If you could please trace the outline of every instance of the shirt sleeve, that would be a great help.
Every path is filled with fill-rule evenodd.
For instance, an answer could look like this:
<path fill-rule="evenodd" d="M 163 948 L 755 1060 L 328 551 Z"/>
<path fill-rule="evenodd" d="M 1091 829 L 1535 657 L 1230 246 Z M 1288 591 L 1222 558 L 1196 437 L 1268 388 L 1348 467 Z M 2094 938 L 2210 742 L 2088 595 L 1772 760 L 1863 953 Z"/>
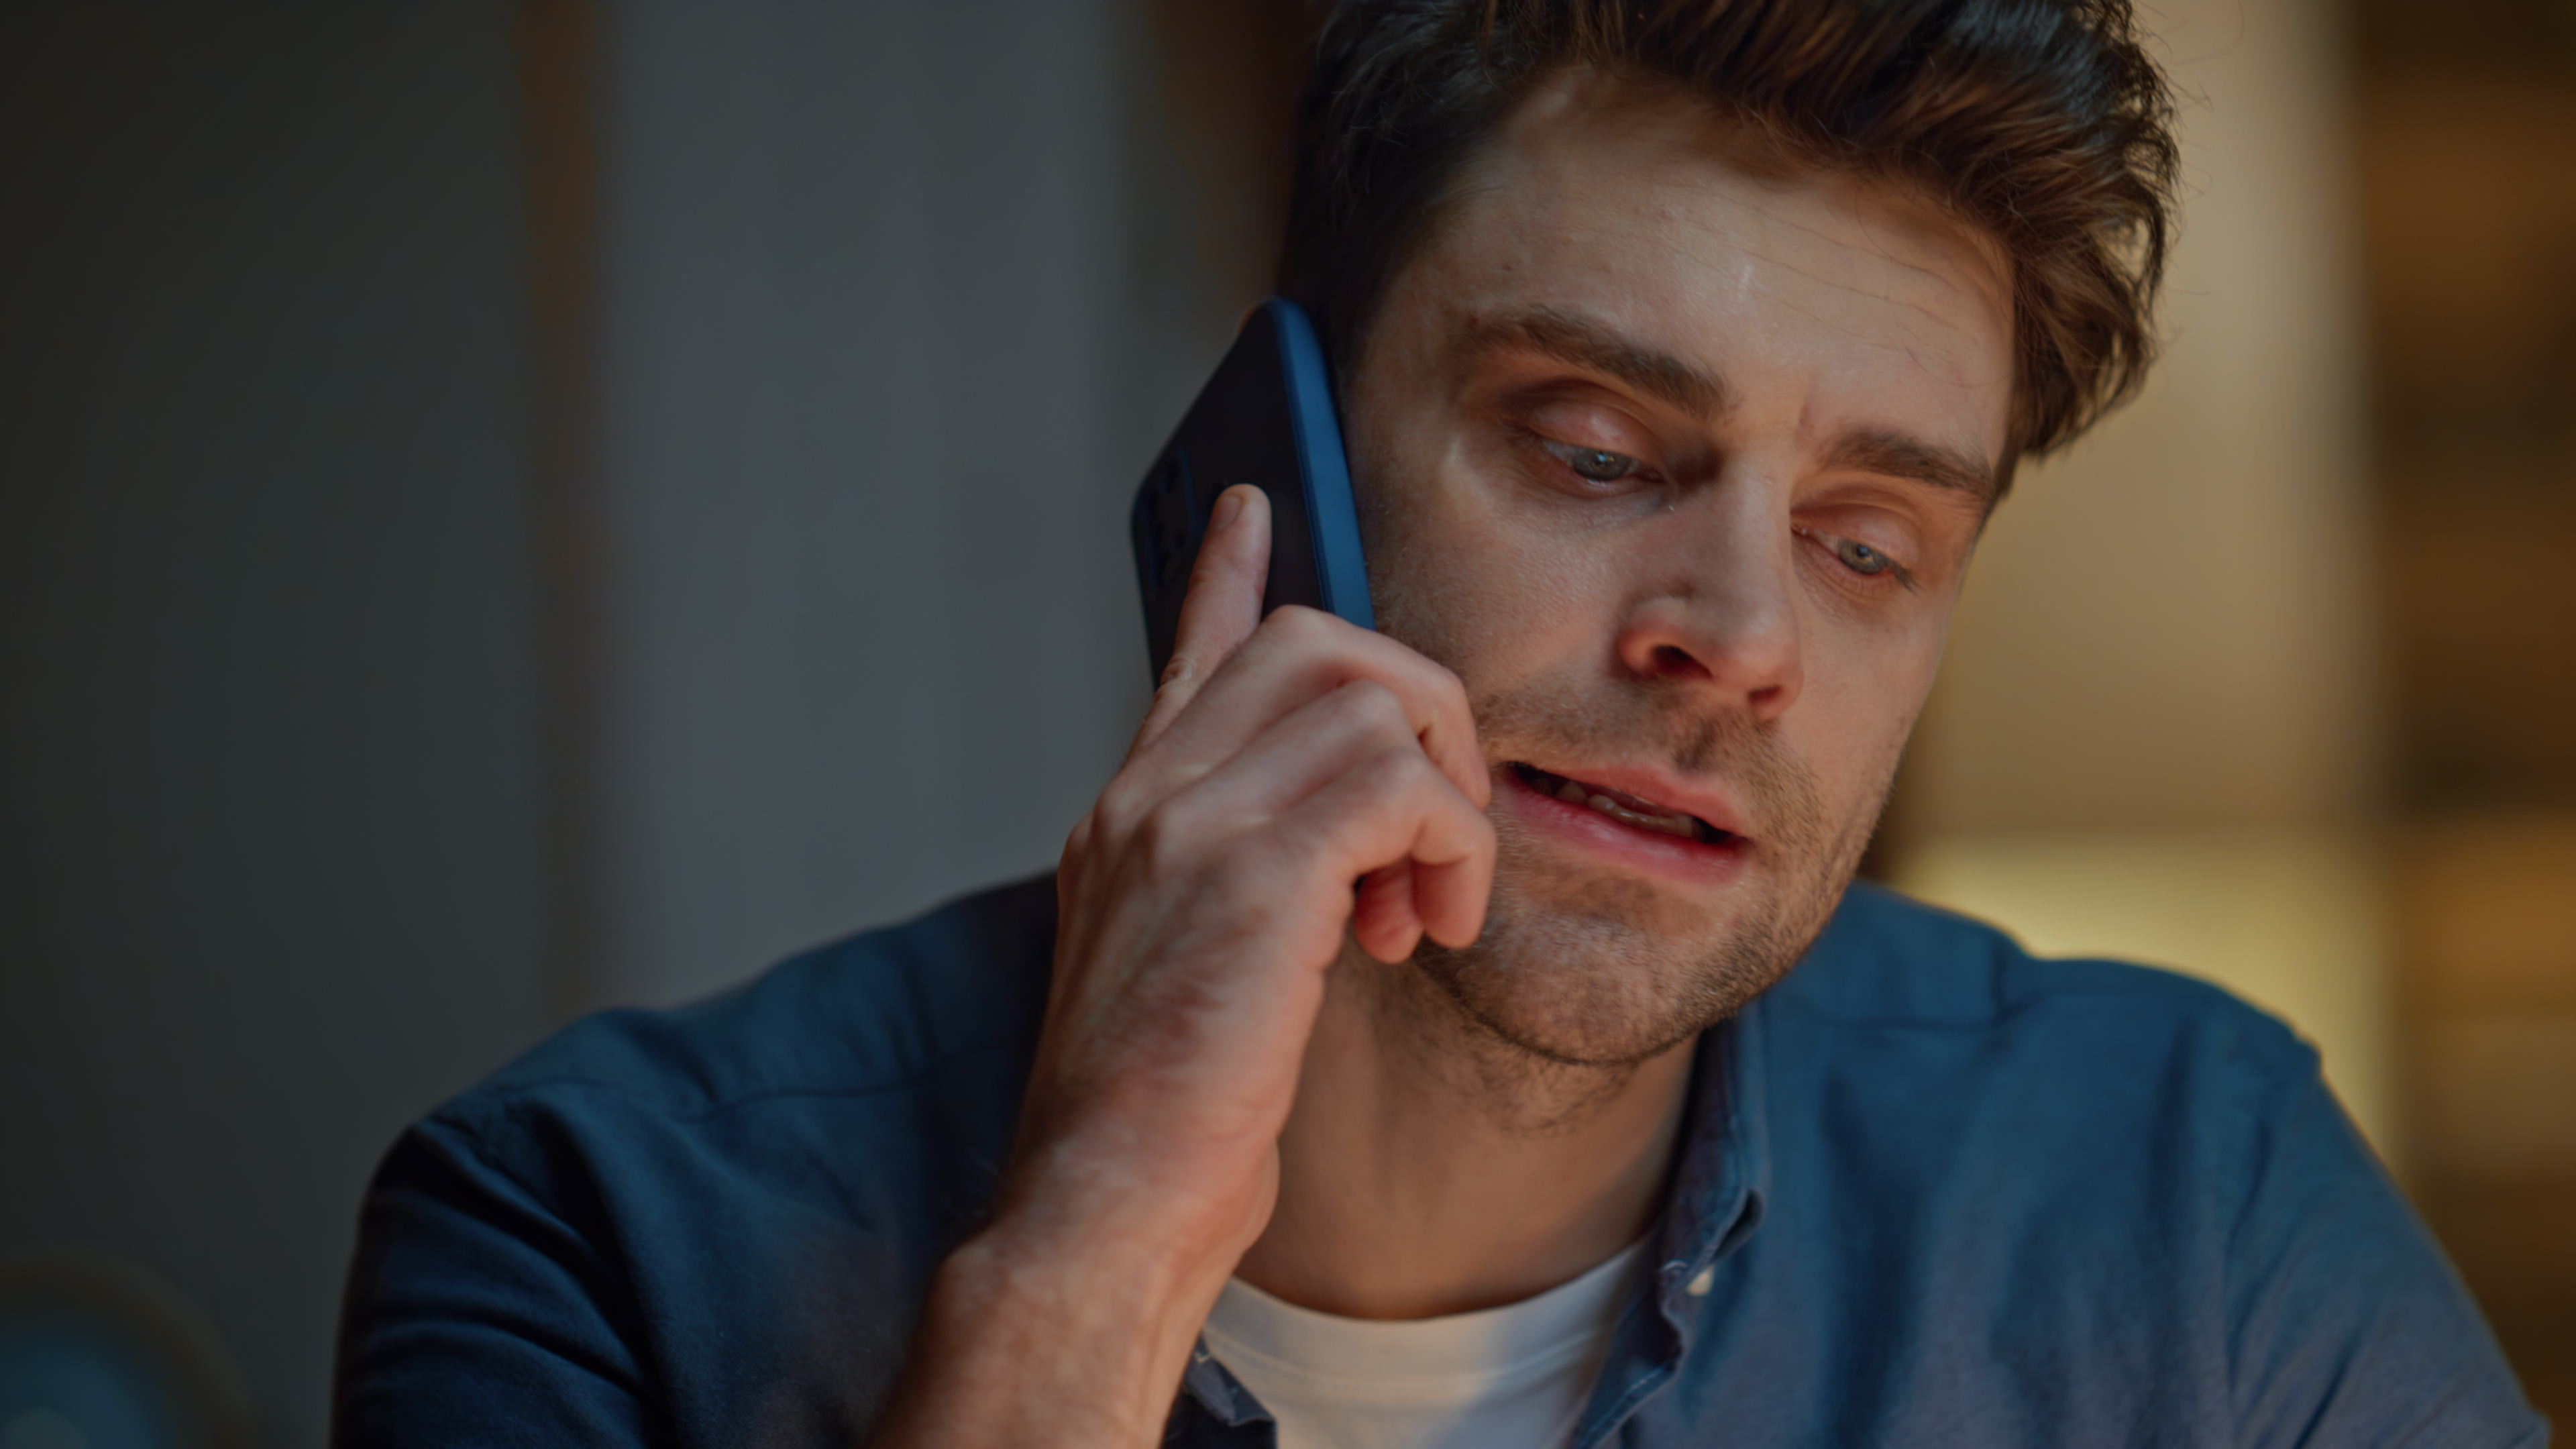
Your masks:
<path fill-rule="evenodd" d="M 407 1132 L 381 1165 L 366 1201 L 343 1314 L 332 1418 L 335 1449 L 441 1449 L 445 1446 L 642 1446 L 666 1437 L 650 1428 L 645 1382 L 619 1305 L 632 1299 L 578 1221 L 584 1186 L 576 1181 L 529 1183 L 498 1166 L 481 1140 L 455 1124 L 435 1119 Z"/>
<path fill-rule="evenodd" d="M 2442 1446 L 2446 1449 L 2518 1449 L 2547 1443 L 2547 1426 L 2529 1406 L 2489 1329 L 2453 1269 L 2315 1072 L 2313 1054 L 2303 1053 L 2305 1070 L 2275 1083 L 2259 1119 L 2252 1182 L 2230 1243 L 2228 1323 L 2240 1444 L 2268 1449 L 2302 1446 Z"/>

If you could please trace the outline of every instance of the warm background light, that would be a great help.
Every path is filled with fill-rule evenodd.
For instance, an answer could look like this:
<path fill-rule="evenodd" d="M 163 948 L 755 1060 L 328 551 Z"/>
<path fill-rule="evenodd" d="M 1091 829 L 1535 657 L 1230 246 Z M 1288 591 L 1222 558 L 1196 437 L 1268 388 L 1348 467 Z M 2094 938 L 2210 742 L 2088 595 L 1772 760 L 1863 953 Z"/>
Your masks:
<path fill-rule="evenodd" d="M 2332 63 L 2330 12 L 2310 0 L 2177 0 L 2158 8 L 2158 36 L 2183 94 L 2184 216 L 2162 323 L 2168 349 L 2144 396 L 2062 457 L 2028 469 L 1982 543 L 1939 686 L 1910 761 L 1896 839 L 1899 882 L 1923 896 L 2005 923 L 2037 950 L 2143 959 L 2209 977 L 2281 1014 L 2323 1050 L 2330 1079 L 2385 1156 L 2398 1156 L 2380 859 L 2369 838 L 2385 709 L 2371 669 L 2370 490 L 2345 75 Z"/>
<path fill-rule="evenodd" d="M 2185 94 L 2186 222 L 2167 304 L 2168 358 L 2142 400 L 2064 457 L 2029 472 L 1990 530 L 1907 778 L 1886 860 L 1902 886 L 2002 924 L 2045 953 L 2124 955 L 2205 976 L 2275 1013 L 2319 1048 L 2328 1080 L 2444 1238 L 2545 1412 L 2576 1419 L 2576 606 L 2558 556 L 2576 524 L 2576 139 L 2576 10 L 2550 1 L 2170 0 L 2148 12 Z"/>

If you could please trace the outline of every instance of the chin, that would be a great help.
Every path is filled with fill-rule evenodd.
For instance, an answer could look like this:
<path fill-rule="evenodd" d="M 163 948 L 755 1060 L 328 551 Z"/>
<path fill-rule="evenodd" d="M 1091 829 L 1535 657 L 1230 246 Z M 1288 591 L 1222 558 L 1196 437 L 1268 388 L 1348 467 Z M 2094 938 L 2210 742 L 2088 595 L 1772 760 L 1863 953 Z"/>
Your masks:
<path fill-rule="evenodd" d="M 1746 881 L 1720 901 L 1679 900 L 1668 888 L 1617 877 L 1585 879 L 1540 872 L 1506 840 L 1485 929 L 1474 945 L 1456 950 L 1425 943 L 1413 960 L 1478 1027 L 1530 1055 L 1568 1065 L 1624 1067 L 1662 1055 L 1729 1017 L 1787 973 L 1820 933 L 1852 876 L 1851 863 L 1814 862 L 1796 878 Z"/>

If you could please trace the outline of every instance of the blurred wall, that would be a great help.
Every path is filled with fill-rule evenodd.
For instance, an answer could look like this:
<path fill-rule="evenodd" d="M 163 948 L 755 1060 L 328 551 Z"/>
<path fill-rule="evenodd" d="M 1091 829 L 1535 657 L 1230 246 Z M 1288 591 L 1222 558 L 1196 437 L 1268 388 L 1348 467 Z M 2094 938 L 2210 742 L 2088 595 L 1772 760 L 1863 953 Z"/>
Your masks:
<path fill-rule="evenodd" d="M 974 886 L 1047 868 L 1133 730 L 1148 681 L 1124 536 L 1124 502 L 1175 399 L 1130 384 L 1162 342 L 1133 266 L 1146 182 L 1129 163 L 1139 33 L 1115 0 L 1017 0 L 978 5 L 767 0 L 717 7 L 667 1 L 617 7 L 606 36 L 601 518 L 605 564 L 598 792 L 591 802 L 599 947 L 585 974 L 587 1000 L 670 1000 L 750 973 L 786 952 Z M 1209 357 L 1225 337 L 1222 321 L 1201 329 Z"/>
<path fill-rule="evenodd" d="M 586 1004 L 682 997 L 749 974 L 786 952 L 1045 865 L 1120 753 L 1148 685 L 1122 530 L 1126 491 L 1232 330 L 1248 270 L 1209 243 L 1246 229 L 1203 217 L 1149 9 L 1120 0 L 446 4 L 361 7 L 40 5 L 0 9 L 0 651 L 0 1255 L 73 1243 L 139 1263 L 200 1312 L 251 1391 L 262 1443 L 320 1444 L 335 1305 L 364 1176 L 398 1129 Z"/>
<path fill-rule="evenodd" d="M 74 1242 L 134 1260 L 202 1311 L 248 1384 L 266 1441 L 318 1445 L 336 1299 L 363 1177 L 402 1123 L 519 1049 L 550 1020 L 549 903 L 526 463 L 516 99 L 509 5 L 450 0 L 431 6 L 10 5 L 0 15 L 0 701 L 0 1253 Z"/>

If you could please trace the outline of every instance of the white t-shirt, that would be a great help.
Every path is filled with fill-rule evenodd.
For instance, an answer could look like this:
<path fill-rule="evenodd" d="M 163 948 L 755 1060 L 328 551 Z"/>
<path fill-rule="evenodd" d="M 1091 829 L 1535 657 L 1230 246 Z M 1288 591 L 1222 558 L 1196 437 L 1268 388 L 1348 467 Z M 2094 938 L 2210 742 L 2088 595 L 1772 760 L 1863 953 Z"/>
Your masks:
<path fill-rule="evenodd" d="M 1344 1318 L 1289 1305 L 1237 1279 L 1227 1284 L 1205 1327 L 1206 1346 L 1278 1420 L 1278 1449 L 1560 1449 L 1569 1442 L 1606 1351 L 1623 1291 L 1647 1244 L 1642 1241 L 1583 1275 L 1536 1297 L 1499 1308 L 1427 1320 L 1377 1321 Z"/>

